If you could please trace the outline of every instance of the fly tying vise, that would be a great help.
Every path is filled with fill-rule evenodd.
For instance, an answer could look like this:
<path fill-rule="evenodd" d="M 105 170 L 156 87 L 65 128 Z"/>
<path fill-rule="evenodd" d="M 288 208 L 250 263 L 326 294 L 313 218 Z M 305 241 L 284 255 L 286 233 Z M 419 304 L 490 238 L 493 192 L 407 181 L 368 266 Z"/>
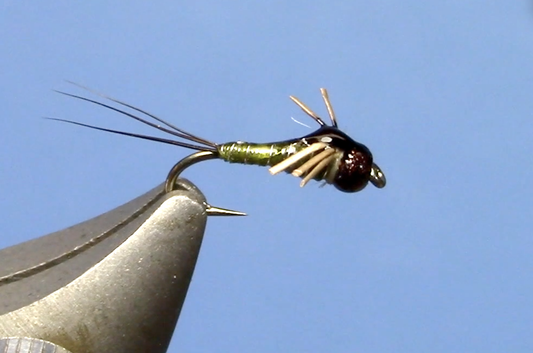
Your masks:
<path fill-rule="evenodd" d="M 180 141 L 104 128 L 68 120 L 52 118 L 52 119 L 99 130 L 183 147 L 198 151 L 180 160 L 169 172 L 165 184 L 166 193 L 172 191 L 180 174 L 188 167 L 198 162 L 211 159 L 220 159 L 232 163 L 250 164 L 262 166 L 270 166 L 269 172 L 273 175 L 284 171 L 302 179 L 300 186 L 304 186 L 312 179 L 332 184 L 339 190 L 345 192 L 356 192 L 361 190 L 370 182 L 378 188 L 383 188 L 386 183 L 385 175 L 374 161 L 370 150 L 364 145 L 355 141 L 339 129 L 333 109 L 326 89 L 320 90 L 332 124 L 327 126 L 321 118 L 296 97 L 290 96 L 291 100 L 320 125 L 319 129 L 303 137 L 277 142 L 260 144 L 239 141 L 217 144 L 189 133 L 139 108 L 75 84 L 117 104 L 143 114 L 159 123 L 152 122 L 126 111 L 98 101 L 73 94 L 57 91 L 59 93 L 105 107 L 169 134 L 190 142 Z M 223 209 L 218 209 L 211 214 L 223 214 Z M 225 210 L 227 215 L 233 215 L 235 211 Z"/>

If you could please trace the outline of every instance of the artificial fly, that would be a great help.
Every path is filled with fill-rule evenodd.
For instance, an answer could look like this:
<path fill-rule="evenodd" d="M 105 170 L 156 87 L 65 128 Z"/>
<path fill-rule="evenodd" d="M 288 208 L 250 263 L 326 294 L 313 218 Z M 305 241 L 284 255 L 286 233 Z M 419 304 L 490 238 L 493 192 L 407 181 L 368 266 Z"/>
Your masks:
<path fill-rule="evenodd" d="M 126 111 L 98 101 L 69 93 L 56 91 L 64 95 L 89 102 L 117 112 L 185 141 L 183 141 L 133 133 L 99 127 L 69 120 L 51 118 L 51 119 L 103 131 L 179 146 L 198 151 L 180 161 L 170 171 L 165 184 L 165 189 L 168 193 L 173 190 L 177 179 L 183 170 L 195 163 L 210 159 L 221 159 L 227 162 L 264 166 L 270 166 L 269 172 L 274 175 L 284 171 L 302 179 L 300 186 L 304 186 L 312 179 L 334 185 L 339 190 L 345 192 L 356 192 L 362 190 L 369 182 L 380 189 L 386 185 L 385 175 L 374 161 L 372 154 L 366 146 L 355 141 L 339 129 L 333 109 L 326 89 L 320 88 L 321 94 L 327 109 L 332 125 L 326 125 L 321 118 L 296 97 L 290 96 L 291 100 L 320 125 L 319 129 L 303 137 L 273 143 L 252 143 L 239 141 L 220 144 L 215 143 L 187 132 L 139 108 L 80 86 L 104 98 L 145 116 L 141 117 Z M 152 118 L 155 122 L 147 120 Z"/>

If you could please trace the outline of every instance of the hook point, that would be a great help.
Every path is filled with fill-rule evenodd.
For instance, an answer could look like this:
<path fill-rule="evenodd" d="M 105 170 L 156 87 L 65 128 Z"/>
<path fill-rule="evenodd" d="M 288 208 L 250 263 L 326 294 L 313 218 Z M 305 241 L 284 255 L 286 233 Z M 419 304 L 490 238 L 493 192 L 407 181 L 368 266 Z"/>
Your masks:
<path fill-rule="evenodd" d="M 206 212 L 208 216 L 246 216 L 247 214 L 243 212 L 212 206 L 208 204 L 206 204 Z"/>

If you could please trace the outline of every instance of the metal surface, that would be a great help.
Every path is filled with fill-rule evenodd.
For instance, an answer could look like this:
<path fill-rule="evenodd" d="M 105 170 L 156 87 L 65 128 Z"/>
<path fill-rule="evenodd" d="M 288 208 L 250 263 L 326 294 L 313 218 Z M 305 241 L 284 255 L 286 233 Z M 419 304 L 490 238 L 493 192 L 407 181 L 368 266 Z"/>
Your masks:
<path fill-rule="evenodd" d="M 180 179 L 176 190 L 166 195 L 163 184 L 140 197 L 110 212 L 70 228 L 21 244 L 0 251 L 0 337 L 26 337 L 42 339 L 58 345 L 72 352 L 165 352 L 170 340 L 188 289 L 203 237 L 207 217 L 205 199 L 199 190 L 187 181 Z"/>
<path fill-rule="evenodd" d="M 37 339 L 22 337 L 23 338 L 15 337 L 0 339 L 0 352 L 5 353 L 71 353 L 71 352 L 55 344 L 45 341 Z"/>

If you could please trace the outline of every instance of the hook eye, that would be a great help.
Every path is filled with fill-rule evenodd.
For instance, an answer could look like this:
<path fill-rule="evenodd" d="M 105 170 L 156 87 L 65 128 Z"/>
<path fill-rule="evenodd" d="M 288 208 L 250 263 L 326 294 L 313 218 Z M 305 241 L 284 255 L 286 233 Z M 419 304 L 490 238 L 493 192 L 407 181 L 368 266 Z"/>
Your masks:
<path fill-rule="evenodd" d="M 379 188 L 383 188 L 386 184 L 386 179 L 384 174 L 381 170 L 377 164 L 373 163 L 369 179 L 372 184 L 376 187 Z"/>

